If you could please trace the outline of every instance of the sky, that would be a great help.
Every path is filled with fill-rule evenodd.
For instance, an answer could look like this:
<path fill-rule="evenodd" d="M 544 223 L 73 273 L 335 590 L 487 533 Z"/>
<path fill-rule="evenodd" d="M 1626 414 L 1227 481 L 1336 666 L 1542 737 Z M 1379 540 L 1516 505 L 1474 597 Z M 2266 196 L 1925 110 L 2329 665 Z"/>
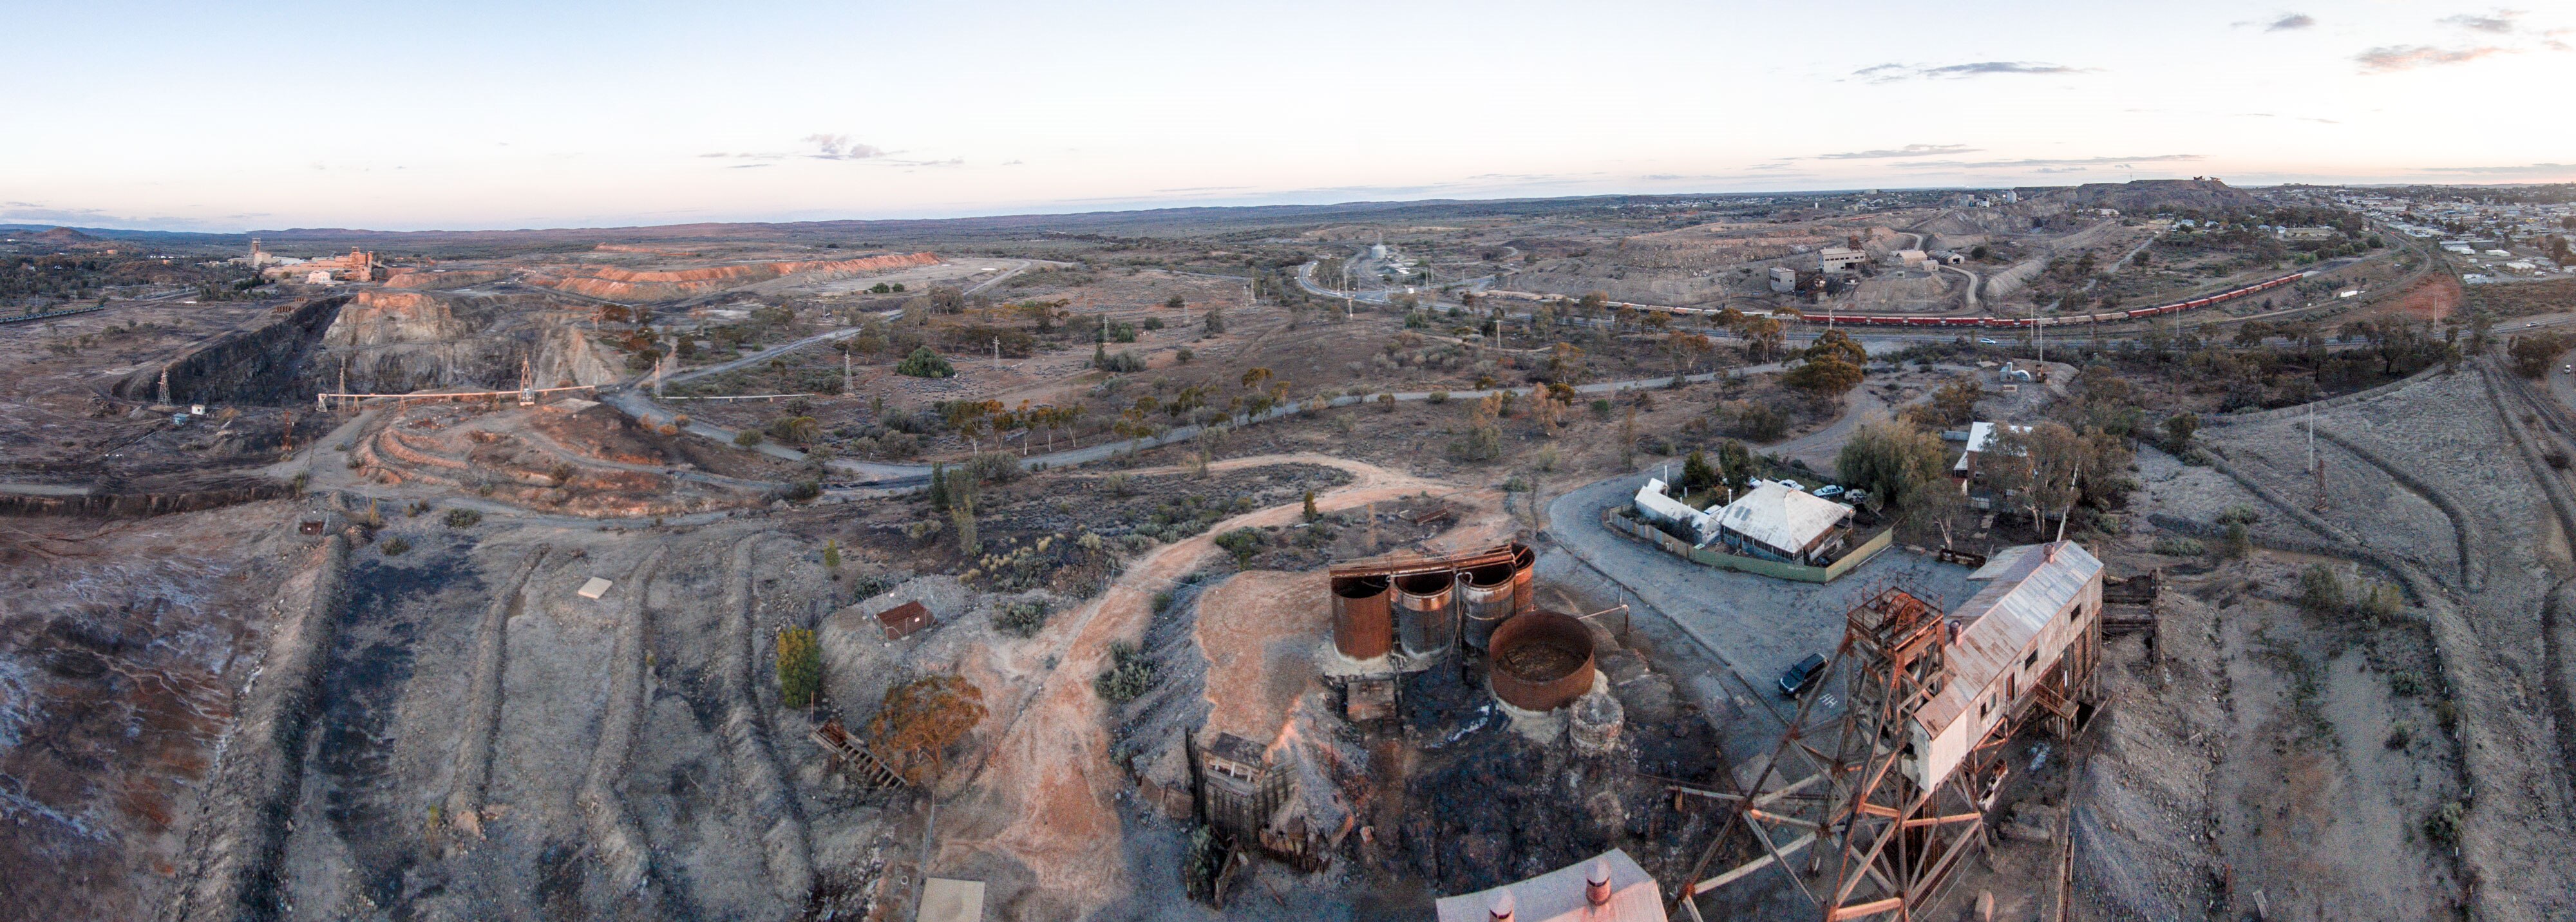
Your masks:
<path fill-rule="evenodd" d="M 2534 182 L 2576 180 L 2576 125 L 2565 90 L 2576 66 L 2576 2 L 2538 10 L 2410 0 L 1976 3 L 1286 3 L 662 2 L 242 3 L 0 0 L 8 104 L 0 119 L 0 221 L 214 232 L 314 226 L 407 230 L 938 217 L 1159 207 L 1541 196 L 2066 184 L 2212 175 L 2236 183 Z"/>

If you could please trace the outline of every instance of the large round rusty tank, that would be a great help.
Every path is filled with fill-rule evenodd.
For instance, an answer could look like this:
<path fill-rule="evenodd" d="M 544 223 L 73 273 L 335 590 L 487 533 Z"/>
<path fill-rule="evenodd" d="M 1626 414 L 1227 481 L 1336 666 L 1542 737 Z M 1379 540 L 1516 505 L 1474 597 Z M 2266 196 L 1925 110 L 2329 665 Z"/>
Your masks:
<path fill-rule="evenodd" d="M 1512 610 L 1515 614 L 1535 610 L 1534 582 L 1535 550 L 1529 546 L 1515 542 L 1510 545 L 1513 552 L 1511 562 Z"/>
<path fill-rule="evenodd" d="M 1445 652 L 1456 640 L 1456 617 L 1453 606 L 1454 586 L 1452 570 L 1404 575 L 1395 579 L 1396 636 L 1402 651 L 1409 656 L 1424 657 Z"/>
<path fill-rule="evenodd" d="M 1492 661 L 1488 679 L 1496 696 L 1506 703 L 1529 711 L 1548 711 L 1568 704 L 1592 689 L 1596 672 L 1593 640 L 1589 628 L 1579 620 L 1563 613 L 1536 610 L 1512 616 L 1491 636 Z"/>
<path fill-rule="evenodd" d="M 1487 649 L 1489 637 L 1500 624 L 1515 614 L 1513 570 L 1509 563 L 1498 563 L 1460 573 L 1457 588 L 1465 642 L 1468 646 L 1480 650 Z"/>
<path fill-rule="evenodd" d="M 1386 654 L 1394 642 L 1389 579 L 1383 576 L 1345 576 L 1332 579 L 1333 636 L 1336 649 L 1341 655 L 1358 660 L 1372 659 Z"/>

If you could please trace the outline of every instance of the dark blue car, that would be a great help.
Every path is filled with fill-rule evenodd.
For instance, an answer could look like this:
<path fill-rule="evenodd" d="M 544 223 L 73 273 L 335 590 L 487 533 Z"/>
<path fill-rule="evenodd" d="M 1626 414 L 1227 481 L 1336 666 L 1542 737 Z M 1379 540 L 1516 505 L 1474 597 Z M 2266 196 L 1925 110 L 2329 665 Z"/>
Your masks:
<path fill-rule="evenodd" d="M 1792 666 L 1779 680 L 1779 686 L 1786 697 L 1797 698 L 1814 685 L 1823 674 L 1828 659 L 1822 654 L 1812 654 Z"/>

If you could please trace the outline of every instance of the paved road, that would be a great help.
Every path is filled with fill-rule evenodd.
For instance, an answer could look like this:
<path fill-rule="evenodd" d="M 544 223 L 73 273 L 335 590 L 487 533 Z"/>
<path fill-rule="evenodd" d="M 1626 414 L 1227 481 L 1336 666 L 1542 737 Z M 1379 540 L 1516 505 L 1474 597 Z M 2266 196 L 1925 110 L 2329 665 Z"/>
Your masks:
<path fill-rule="evenodd" d="M 1834 583 L 1822 585 L 1775 579 L 1692 564 L 1603 528 L 1599 517 L 1603 509 L 1628 502 L 1647 477 L 1645 473 L 1611 478 L 1575 489 L 1549 502 L 1544 534 L 1554 544 L 1626 588 L 1756 688 L 1770 689 L 1791 664 L 1812 653 L 1831 653 L 1842 638 L 1844 614 L 1867 588 L 1897 578 L 1930 594 L 1946 608 L 1962 604 L 1973 592 L 1965 567 L 1945 564 L 1893 547 Z"/>

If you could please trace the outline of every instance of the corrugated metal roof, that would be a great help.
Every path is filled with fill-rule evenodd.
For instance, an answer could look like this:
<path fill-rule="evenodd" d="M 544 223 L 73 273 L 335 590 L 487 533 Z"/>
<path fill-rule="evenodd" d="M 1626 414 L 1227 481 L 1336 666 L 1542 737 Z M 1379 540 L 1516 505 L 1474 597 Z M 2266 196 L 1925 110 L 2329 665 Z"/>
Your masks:
<path fill-rule="evenodd" d="M 1660 479 L 1650 478 L 1635 495 L 1634 502 L 1640 512 L 1662 520 L 1688 525 L 1695 534 L 1705 534 L 1709 515 L 1665 494 L 1668 486 Z"/>
<path fill-rule="evenodd" d="M 1961 625 L 1957 640 L 1945 648 L 1949 678 L 1938 695 L 1918 712 L 1916 720 L 1935 734 L 1969 709 L 1974 699 L 2008 668 L 2057 613 L 2076 601 L 2103 569 L 2102 562 L 2072 540 L 2050 544 L 2017 546 L 2000 552 L 1970 577 L 1989 583 L 1949 616 Z"/>
<path fill-rule="evenodd" d="M 1723 527 L 1774 548 L 1793 552 L 1804 549 L 1808 543 L 1836 527 L 1854 514 L 1852 508 L 1799 491 L 1789 489 L 1777 482 L 1759 481 L 1752 489 L 1719 512 L 1718 521 Z"/>
<path fill-rule="evenodd" d="M 1979 421 L 1971 423 L 1963 454 L 1954 464 L 1953 473 L 1966 471 L 1970 463 L 1970 456 L 1988 450 L 1999 432 L 1999 427 L 1996 423 Z M 2014 425 L 2010 427 L 2013 431 L 2028 432 L 2030 427 L 2022 425 Z"/>
<path fill-rule="evenodd" d="M 1667 922 L 1658 884 L 1625 852 L 1616 848 L 1603 854 L 1539 876 L 1493 889 L 1437 899 L 1435 909 L 1438 922 L 1487 922 L 1498 890 L 1511 893 L 1515 922 Z M 1597 910 L 1589 905 L 1585 896 L 1587 873 L 1596 860 L 1608 863 L 1610 871 L 1611 900 Z"/>

